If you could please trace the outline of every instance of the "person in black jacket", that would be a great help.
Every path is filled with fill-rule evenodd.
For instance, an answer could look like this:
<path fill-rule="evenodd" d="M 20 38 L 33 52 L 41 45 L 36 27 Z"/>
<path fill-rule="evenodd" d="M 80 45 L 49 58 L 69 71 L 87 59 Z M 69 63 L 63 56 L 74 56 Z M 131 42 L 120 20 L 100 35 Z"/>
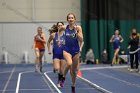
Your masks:
<path fill-rule="evenodd" d="M 129 44 L 128 49 L 131 50 L 129 51 L 134 53 L 130 53 L 130 67 L 131 67 L 130 71 L 133 71 L 134 69 L 134 63 L 135 61 L 136 66 L 136 68 L 135 66 L 137 73 L 139 71 L 138 66 L 139 65 L 138 60 L 138 50 L 137 52 L 139 41 L 139 36 L 137 35 L 137 31 L 134 27 L 131 32 L 131 35 L 129 39 Z M 135 59 L 136 60 L 134 60 L 134 59 Z"/>

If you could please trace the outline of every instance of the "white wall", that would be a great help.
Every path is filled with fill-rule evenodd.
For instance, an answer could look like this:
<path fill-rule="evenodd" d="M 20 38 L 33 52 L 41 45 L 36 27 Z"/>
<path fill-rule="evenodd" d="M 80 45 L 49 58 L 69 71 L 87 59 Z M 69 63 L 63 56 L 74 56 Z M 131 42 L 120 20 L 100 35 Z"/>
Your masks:
<path fill-rule="evenodd" d="M 31 21 L 45 22 L 60 21 L 66 21 L 66 15 L 70 12 L 76 13 L 75 14 L 76 16 L 78 21 L 80 21 L 80 0 L 0 0 L 0 22 L 33 22 Z"/>

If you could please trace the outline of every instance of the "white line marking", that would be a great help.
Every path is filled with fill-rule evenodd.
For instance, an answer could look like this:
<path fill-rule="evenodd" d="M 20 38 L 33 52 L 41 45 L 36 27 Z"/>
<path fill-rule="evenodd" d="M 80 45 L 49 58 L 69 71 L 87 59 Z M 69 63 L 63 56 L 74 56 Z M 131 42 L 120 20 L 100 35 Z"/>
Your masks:
<path fill-rule="evenodd" d="M 16 90 L 16 93 L 20 92 L 19 91 L 19 88 L 21 76 L 21 73 L 19 73 L 18 78 Z"/>
<path fill-rule="evenodd" d="M 95 73 L 96 73 L 105 77 L 113 79 L 124 83 L 128 85 L 130 85 L 140 88 L 140 85 L 139 84 L 135 84 L 121 79 L 111 76 L 109 76 L 105 74 L 95 71 Z"/>
<path fill-rule="evenodd" d="M 82 77 L 79 76 L 77 77 L 90 85 L 95 88 L 104 93 L 113 93 L 101 87 L 94 83 L 93 83 L 90 81 Z"/>
<path fill-rule="evenodd" d="M 11 78 L 12 78 L 12 76 L 15 70 L 16 66 L 13 67 L 15 68 L 13 68 L 9 77 L 5 85 L 2 93 L 5 93 L 6 90 Z"/>
<path fill-rule="evenodd" d="M 14 93 L 16 91 L 13 89 L 9 89 L 5 91 L 6 93 L 9 92 L 13 92 Z M 0 93 L 2 93 L 3 90 L 0 90 Z"/>
<path fill-rule="evenodd" d="M 42 76 L 43 79 L 50 89 L 52 93 L 54 93 L 54 91 L 51 86 L 50 87 L 49 81 L 48 81 L 45 79 L 47 78 Z"/>
<path fill-rule="evenodd" d="M 86 70 L 99 69 L 103 69 L 110 68 L 108 69 L 117 68 L 124 68 L 129 66 L 124 65 L 126 66 L 112 66 L 100 67 L 96 67 L 86 68 L 82 68 L 79 70 Z"/>
<path fill-rule="evenodd" d="M 31 73 L 35 71 L 24 71 L 26 72 L 21 72 L 19 73 L 17 82 L 16 91 L 15 93 L 18 93 L 19 92 L 19 88 L 21 79 L 21 75 L 27 73 Z M 51 71 L 46 72 L 49 73 L 53 71 Z M 21 88 L 21 90 L 22 90 L 22 89 Z"/>
<path fill-rule="evenodd" d="M 112 66 L 114 67 L 109 66 L 107 67 L 99 67 L 85 68 L 80 69 L 82 70 L 86 70 L 99 69 L 112 68 L 123 68 L 128 66 Z M 19 88 L 21 79 L 21 75 L 24 73 L 28 73 L 33 72 L 35 71 L 25 71 L 27 72 L 23 72 L 19 73 L 18 78 L 17 84 L 16 91 L 15 93 L 18 93 L 19 92 Z M 51 73 L 53 71 L 47 71 L 49 72 L 45 72 L 44 74 L 49 81 L 51 82 L 54 87 L 58 92 L 58 93 L 62 93 L 53 82 L 48 76 L 47 73 Z M 3 71 L 2 73 L 4 73 Z M 8 73 L 7 71 L 6 73 Z M 110 91 L 110 93 L 111 93 L 111 92 Z"/>
<path fill-rule="evenodd" d="M 8 73 L 13 72 L 11 71 L 1 71 L 0 74 Z M 15 72 L 22 72 L 24 70 L 15 70 L 17 71 L 13 71 Z"/>
<path fill-rule="evenodd" d="M 139 84 L 135 84 L 121 79 L 113 77 L 114 76 L 110 76 L 99 72 L 95 71 L 96 73 L 101 75 L 105 77 L 106 77 L 119 81 L 127 84 L 128 85 L 132 85 L 140 88 L 140 85 Z M 117 66 L 109 67 L 111 66 L 107 67 L 97 67 L 85 68 L 79 69 L 82 70 L 91 70 L 95 69 L 95 70 L 109 68 L 109 69 L 114 68 L 124 68 L 129 66 Z M 79 76 L 78 78 L 80 78 Z"/>
<path fill-rule="evenodd" d="M 49 74 L 47 73 L 52 73 L 54 71 L 46 71 L 48 72 L 44 72 L 46 73 Z"/>
<path fill-rule="evenodd" d="M 35 91 L 46 90 L 51 90 L 49 89 L 21 89 L 19 90 L 28 91 Z"/>
<path fill-rule="evenodd" d="M 27 72 L 23 72 L 19 73 L 17 82 L 16 91 L 15 93 L 18 93 L 19 92 L 19 88 L 21 79 L 21 75 L 24 73 L 30 73 L 35 71 L 25 71 Z"/>
<path fill-rule="evenodd" d="M 0 72 L 0 74 L 9 73 L 13 72 L 11 71 L 2 71 L 4 72 Z"/>
<path fill-rule="evenodd" d="M 54 83 L 49 77 L 46 72 L 44 74 L 46 77 L 54 87 L 56 89 L 58 93 L 62 93 L 57 87 Z"/>

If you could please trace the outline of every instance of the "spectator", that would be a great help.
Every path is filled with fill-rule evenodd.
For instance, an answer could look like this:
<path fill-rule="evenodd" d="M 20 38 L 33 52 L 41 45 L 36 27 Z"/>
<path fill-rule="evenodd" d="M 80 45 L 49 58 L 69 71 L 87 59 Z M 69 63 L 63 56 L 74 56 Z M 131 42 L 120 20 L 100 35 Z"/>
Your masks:
<path fill-rule="evenodd" d="M 91 64 L 95 63 L 95 62 L 94 58 L 95 60 L 94 54 L 92 49 L 91 48 L 87 51 L 86 56 L 85 62 L 88 63 L 86 64 L 93 63 Z"/>
<path fill-rule="evenodd" d="M 126 64 L 128 61 L 128 56 L 125 52 L 124 49 L 121 49 L 119 52 L 119 64 L 124 64 L 122 63 Z"/>
<path fill-rule="evenodd" d="M 101 62 L 105 64 L 109 63 L 108 62 L 108 54 L 106 49 L 105 48 L 101 54 Z"/>
<path fill-rule="evenodd" d="M 139 40 L 139 36 L 137 36 L 137 31 L 134 27 L 131 32 L 131 35 L 129 39 L 129 44 L 128 49 L 129 49 L 131 53 L 130 54 L 130 64 L 131 68 L 130 71 L 133 71 L 134 69 L 134 64 L 135 62 L 136 66 L 135 68 L 137 72 L 139 72 L 138 65 L 139 67 L 138 58 L 138 50 L 137 52 L 138 48 Z M 135 60 L 134 61 L 134 59 L 135 59 Z"/>

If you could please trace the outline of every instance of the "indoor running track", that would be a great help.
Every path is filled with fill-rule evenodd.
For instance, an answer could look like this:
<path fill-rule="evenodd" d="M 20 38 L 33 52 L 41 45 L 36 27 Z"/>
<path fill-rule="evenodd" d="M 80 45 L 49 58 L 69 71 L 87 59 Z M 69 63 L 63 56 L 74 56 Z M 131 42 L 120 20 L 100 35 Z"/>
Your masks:
<path fill-rule="evenodd" d="M 34 65 L 32 64 L 21 64 L 17 65 L 5 64 L 0 64 L 0 93 L 71 93 L 71 81 L 69 73 L 68 74 L 66 78 L 65 85 L 63 88 L 57 88 L 57 74 L 53 73 L 52 70 L 53 69 L 51 64 L 45 64 L 43 67 L 43 73 L 38 73 L 34 72 Z M 136 73 L 137 74 L 134 74 L 124 70 L 128 66 L 114 66 L 112 67 L 108 65 L 86 65 L 82 64 L 81 67 L 82 77 L 77 78 L 76 85 L 76 93 L 139 93 L 140 89 L 140 75 Z"/>

